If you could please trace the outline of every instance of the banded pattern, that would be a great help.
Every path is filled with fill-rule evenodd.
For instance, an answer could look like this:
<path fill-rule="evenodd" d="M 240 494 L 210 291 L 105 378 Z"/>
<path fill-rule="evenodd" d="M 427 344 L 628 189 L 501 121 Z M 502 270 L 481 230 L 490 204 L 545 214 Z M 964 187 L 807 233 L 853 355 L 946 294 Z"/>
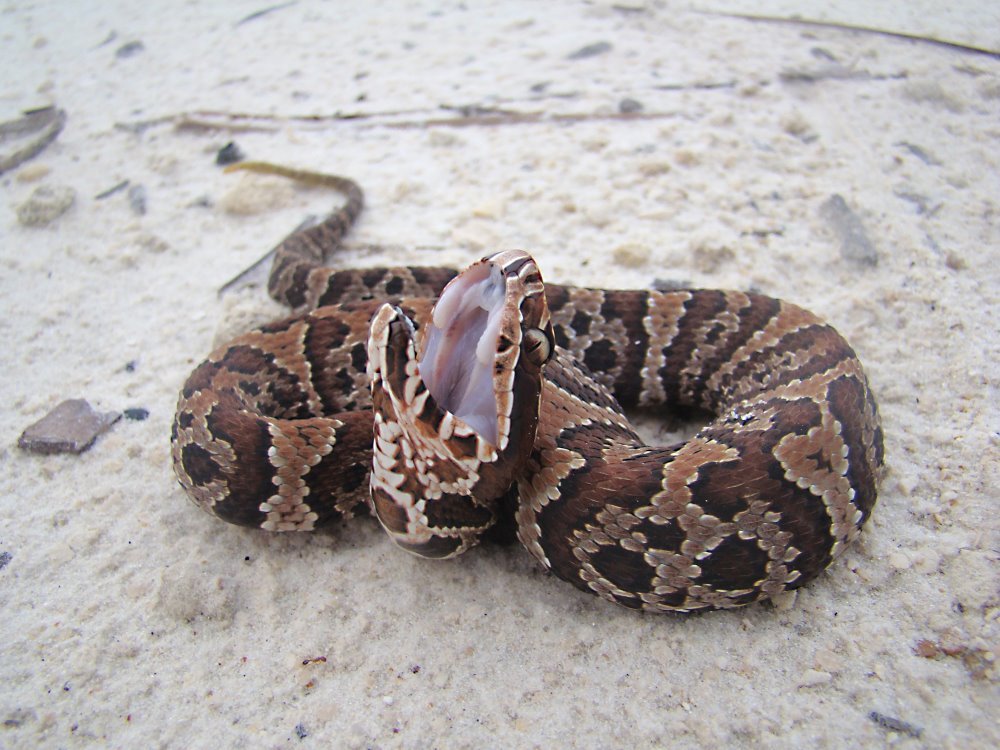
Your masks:
<path fill-rule="evenodd" d="M 685 290 L 673 292 L 604 292 L 600 314 L 603 326 L 614 320 L 623 332 L 607 338 L 600 357 L 616 363 L 617 369 L 592 374 L 595 381 L 608 385 L 619 403 L 630 406 L 675 405 L 705 409 L 717 418 L 683 445 L 655 448 L 643 445 L 612 399 L 596 397 L 593 387 L 581 390 L 581 370 L 571 356 L 587 361 L 587 349 L 561 353 L 546 369 L 547 393 L 532 458 L 519 482 L 518 530 L 522 543 L 559 577 L 625 606 L 653 610 L 692 610 L 743 605 L 802 585 L 828 565 L 857 534 L 874 506 L 882 462 L 882 436 L 873 396 L 855 353 L 834 330 L 803 309 L 759 295 L 709 290 Z M 557 290 L 553 320 L 580 320 L 579 308 L 593 309 L 593 291 Z M 556 336 L 574 344 L 574 334 L 556 324 Z"/>
<path fill-rule="evenodd" d="M 497 341 L 498 363 L 507 337 L 523 337 L 511 370 L 493 381 L 498 416 L 497 449 L 460 419 L 446 413 L 424 389 L 418 361 L 433 315 L 432 302 L 455 271 L 408 268 L 335 271 L 319 267 L 361 209 L 360 189 L 345 179 L 283 170 L 278 173 L 343 190 L 349 201 L 322 224 L 287 239 L 278 250 L 269 288 L 274 297 L 292 305 L 318 308 L 250 332 L 218 350 L 192 373 L 182 391 L 171 437 L 177 479 L 197 504 L 227 521 L 273 530 L 306 530 L 374 508 L 392 538 L 414 552 L 440 558 L 465 550 L 502 510 L 496 500 L 515 481 L 517 537 L 542 564 L 575 586 L 632 609 L 685 612 L 745 605 L 799 587 L 817 575 L 855 538 L 873 508 L 883 464 L 882 434 L 874 397 L 856 354 L 834 329 L 804 309 L 763 295 L 719 290 L 611 291 L 544 285 L 545 294 L 532 293 L 528 328 L 507 327 Z M 677 446 L 644 446 L 623 414 L 623 408 L 705 409 L 715 418 L 692 439 Z M 544 342 L 549 361 L 510 377 L 510 372 L 534 360 L 529 341 Z M 506 450 L 512 458 L 491 469 Z"/>

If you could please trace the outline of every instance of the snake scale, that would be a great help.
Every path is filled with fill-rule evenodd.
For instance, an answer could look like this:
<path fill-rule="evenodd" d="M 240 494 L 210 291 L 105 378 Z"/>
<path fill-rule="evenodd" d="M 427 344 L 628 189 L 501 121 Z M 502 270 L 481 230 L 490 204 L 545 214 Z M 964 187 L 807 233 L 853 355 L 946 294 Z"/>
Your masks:
<path fill-rule="evenodd" d="M 469 548 L 498 518 L 515 521 L 519 540 L 544 567 L 583 590 L 636 610 L 685 612 L 741 606 L 798 588 L 818 574 L 855 539 L 874 506 L 883 463 L 883 440 L 875 398 L 855 352 L 833 328 L 801 307 L 758 294 L 715 290 L 600 290 L 545 284 L 533 259 L 522 251 L 500 251 L 461 273 L 436 267 L 335 270 L 321 266 L 362 210 L 362 191 L 347 179 L 250 162 L 238 167 L 338 189 L 348 200 L 321 223 L 289 236 L 276 250 L 268 292 L 299 313 L 243 335 L 213 352 L 187 379 L 180 396 L 171 436 L 174 470 L 183 488 L 200 507 L 229 522 L 275 531 L 306 530 L 373 511 L 396 544 L 425 557 L 451 557 Z M 625 409 L 699 409 L 713 418 L 690 440 L 673 446 L 647 446 L 623 415 Z"/>

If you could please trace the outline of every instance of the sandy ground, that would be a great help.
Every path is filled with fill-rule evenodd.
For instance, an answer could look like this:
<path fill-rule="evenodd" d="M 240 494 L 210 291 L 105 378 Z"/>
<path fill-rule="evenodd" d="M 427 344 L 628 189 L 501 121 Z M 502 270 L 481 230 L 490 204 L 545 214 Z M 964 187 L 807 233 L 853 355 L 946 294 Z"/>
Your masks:
<path fill-rule="evenodd" d="M 241 23 L 268 3 L 6 3 L 0 11 L 0 116 L 55 102 L 69 112 L 66 130 L 41 156 L 0 177 L 0 276 L 4 370 L 0 427 L 0 747 L 816 747 L 985 748 L 999 745 L 998 646 L 998 291 L 1000 287 L 1000 60 L 995 56 L 867 33 L 704 15 L 687 3 L 380 3 L 291 3 Z M 370 205 L 338 264 L 464 263 L 491 248 L 530 247 L 549 280 L 629 288 L 661 279 L 714 287 L 752 288 L 805 305 L 832 321 L 858 349 L 881 403 L 889 468 L 877 509 L 859 544 L 790 603 L 694 617 L 644 616 L 616 608 L 540 573 L 521 547 L 483 547 L 452 563 L 423 561 L 397 551 L 370 521 L 314 535 L 276 536 L 226 526 L 191 506 L 171 476 L 168 433 L 178 387 L 218 337 L 280 312 L 259 287 L 219 299 L 215 291 L 310 214 L 327 211 L 334 197 L 266 180 L 223 175 L 213 162 L 216 150 L 232 139 L 251 157 L 349 174 L 366 187 Z M 23 429 L 68 397 L 84 397 L 101 410 L 149 409 L 147 421 L 122 420 L 80 456 L 37 456 L 15 446 Z M 837 194 L 864 226 L 878 257 L 875 266 L 846 258 L 821 205 Z M 15 211 L 42 185 L 75 189 L 76 205 L 47 227 L 22 226 Z M 949 39 L 999 49 L 995 10 L 941 15 Z M 147 210 L 136 214 L 124 192 L 95 197 L 124 180 L 145 189 Z M 627 98 L 642 106 L 637 115 L 618 116 Z M 603 41 L 604 52 L 573 58 L 573 53 Z"/>

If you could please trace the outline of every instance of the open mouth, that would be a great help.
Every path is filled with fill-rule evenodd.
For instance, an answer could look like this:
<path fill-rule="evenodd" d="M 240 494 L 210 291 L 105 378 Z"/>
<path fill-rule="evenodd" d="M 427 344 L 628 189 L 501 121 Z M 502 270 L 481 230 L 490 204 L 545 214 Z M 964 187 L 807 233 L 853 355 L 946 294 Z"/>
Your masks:
<path fill-rule="evenodd" d="M 424 352 L 419 362 L 420 376 L 439 406 L 460 418 L 485 440 L 496 447 L 498 438 L 497 405 L 493 382 L 494 366 L 506 289 L 500 268 L 492 264 L 482 264 L 457 277 L 443 292 L 434 309 L 432 321 L 428 324 Z"/>

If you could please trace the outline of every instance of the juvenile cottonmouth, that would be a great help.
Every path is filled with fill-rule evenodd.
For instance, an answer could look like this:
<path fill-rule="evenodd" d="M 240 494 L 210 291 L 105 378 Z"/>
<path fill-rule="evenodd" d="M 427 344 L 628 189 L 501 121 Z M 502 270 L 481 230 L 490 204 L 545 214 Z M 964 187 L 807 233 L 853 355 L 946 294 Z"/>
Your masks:
<path fill-rule="evenodd" d="M 612 291 L 543 284 L 534 260 L 521 251 L 502 251 L 470 267 L 449 287 L 435 311 L 432 306 L 455 271 L 437 268 L 328 269 L 320 266 L 362 210 L 362 192 L 351 180 L 252 163 L 239 166 L 334 188 L 347 196 L 347 202 L 319 225 L 290 236 L 277 249 L 269 285 L 271 296 L 303 312 L 254 330 L 217 349 L 190 375 L 181 392 L 172 433 L 174 468 L 181 484 L 197 505 L 227 521 L 273 531 L 306 530 L 373 510 L 396 543 L 426 557 L 450 557 L 467 549 L 500 515 L 514 513 L 519 541 L 549 570 L 578 587 L 625 606 L 653 611 L 689 611 L 740 606 L 797 588 L 816 576 L 856 537 L 874 505 L 883 462 L 882 434 L 875 400 L 856 354 L 833 328 L 801 307 L 757 294 L 720 290 Z M 692 408 L 712 413 L 714 419 L 686 443 L 664 447 L 644 446 L 622 412 L 635 407 Z"/>

